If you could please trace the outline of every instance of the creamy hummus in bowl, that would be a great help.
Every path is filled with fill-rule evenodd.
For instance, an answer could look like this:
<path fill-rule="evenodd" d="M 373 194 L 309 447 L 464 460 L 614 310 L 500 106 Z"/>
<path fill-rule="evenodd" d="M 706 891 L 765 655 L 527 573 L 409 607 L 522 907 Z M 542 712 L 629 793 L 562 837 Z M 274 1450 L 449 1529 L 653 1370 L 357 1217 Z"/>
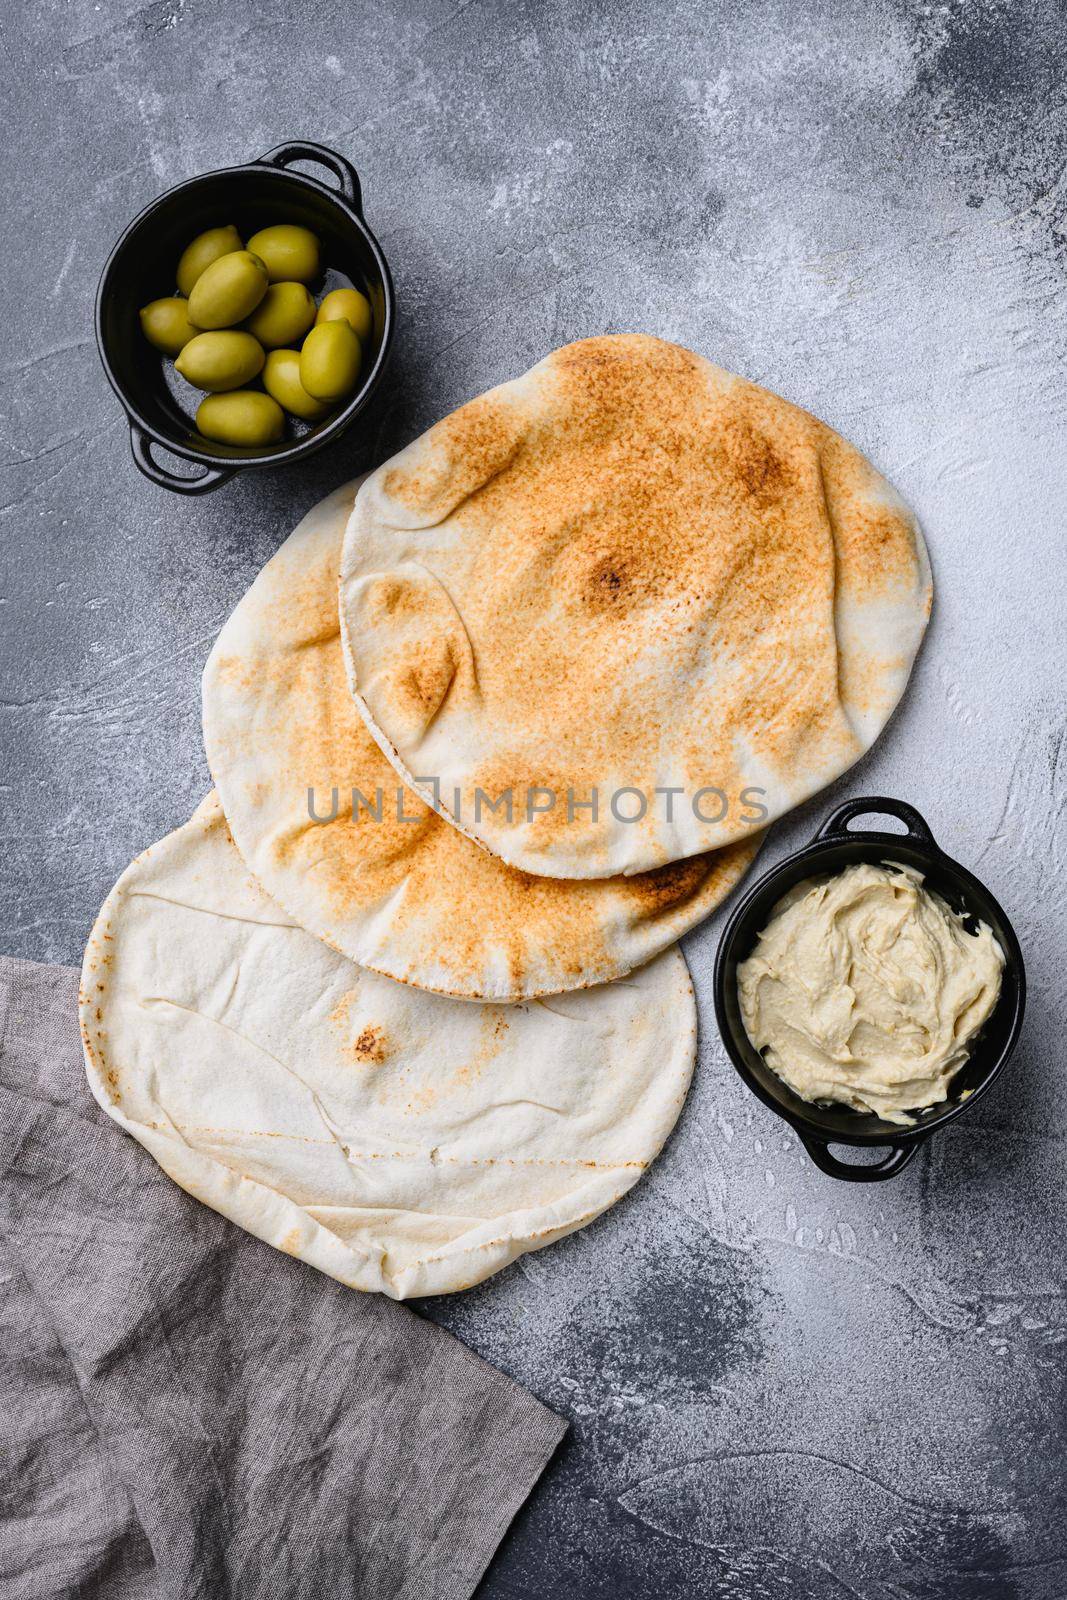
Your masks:
<path fill-rule="evenodd" d="M 924 885 L 924 873 L 913 867 L 891 861 L 856 863 L 831 876 L 801 881 L 776 905 L 751 954 L 737 968 L 742 1017 L 750 1040 L 782 1079 L 806 1102 L 838 1102 L 905 1126 L 915 1124 L 914 1113 L 946 1100 L 952 1080 L 999 999 L 1005 957 L 990 927 L 982 921 L 969 929 L 968 919 Z"/>
<path fill-rule="evenodd" d="M 810 1156 L 826 1173 L 855 1181 L 870 1181 L 898 1173 L 929 1134 L 972 1105 L 1008 1060 L 1021 1026 L 1025 995 L 1023 958 L 1009 921 L 987 888 L 939 848 L 922 816 L 901 800 L 873 797 L 848 802 L 831 814 L 810 845 L 769 871 L 737 903 L 722 936 L 715 969 L 715 1009 L 726 1052 L 749 1088 L 797 1130 Z M 849 829 L 849 821 L 864 814 L 889 814 L 905 822 L 906 834 Z M 829 1146 L 889 1147 L 877 1162 L 842 1160 Z"/>

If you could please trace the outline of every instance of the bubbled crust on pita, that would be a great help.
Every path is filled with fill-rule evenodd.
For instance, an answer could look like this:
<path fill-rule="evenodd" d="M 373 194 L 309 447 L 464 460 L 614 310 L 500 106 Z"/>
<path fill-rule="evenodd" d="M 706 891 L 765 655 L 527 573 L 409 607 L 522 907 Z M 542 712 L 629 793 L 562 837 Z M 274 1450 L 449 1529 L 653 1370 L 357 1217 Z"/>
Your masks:
<path fill-rule="evenodd" d="M 351 686 L 384 752 L 407 777 L 440 779 L 440 808 L 504 859 L 533 873 L 582 878 L 640 871 L 740 838 L 749 826 L 740 793 L 759 786 L 773 818 L 842 773 L 872 742 L 899 698 L 928 616 L 932 586 L 922 536 L 902 502 L 858 452 L 806 412 L 672 344 L 637 334 L 585 340 L 556 352 L 522 378 L 461 408 L 370 477 L 357 498 L 342 559 L 342 617 Z M 726 818 L 709 824 L 682 805 L 670 824 L 654 804 L 642 823 L 619 824 L 608 813 L 607 799 L 623 786 L 722 789 L 729 800 Z M 474 821 L 474 790 L 523 795 L 530 786 L 550 786 L 561 796 L 555 810 L 509 826 L 489 813 Z M 570 821 L 562 798 L 595 786 L 602 792 L 601 818 Z"/>
<path fill-rule="evenodd" d="M 348 692 L 339 634 L 337 586 L 341 541 L 354 493 L 350 485 L 316 507 L 259 576 L 221 633 L 204 674 L 204 732 L 209 765 L 237 846 L 262 885 L 304 927 L 361 965 L 417 986 L 469 999 L 517 1000 L 608 982 L 651 958 L 708 915 L 735 886 L 759 848 L 752 834 L 724 850 L 634 877 L 585 883 L 553 880 L 509 868 L 407 792 L 397 816 L 398 776 L 375 743 Z M 412 582 L 388 578 L 375 591 L 374 605 L 399 628 L 422 608 L 418 575 Z M 420 654 L 413 639 L 408 665 L 428 690 L 450 637 L 443 625 Z M 314 790 L 316 816 L 329 815 L 333 789 L 338 790 L 338 814 L 333 821 L 312 821 L 306 797 Z M 381 820 L 350 800 L 353 787 L 373 807 L 381 790 Z"/>

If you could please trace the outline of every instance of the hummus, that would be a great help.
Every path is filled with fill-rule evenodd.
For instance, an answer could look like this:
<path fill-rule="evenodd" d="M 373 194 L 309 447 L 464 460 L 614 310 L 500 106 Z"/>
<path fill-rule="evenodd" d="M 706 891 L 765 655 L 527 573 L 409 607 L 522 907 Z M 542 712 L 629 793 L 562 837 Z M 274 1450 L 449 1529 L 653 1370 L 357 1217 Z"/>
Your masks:
<path fill-rule="evenodd" d="M 837 1101 L 896 1123 L 913 1123 L 907 1113 L 945 1101 L 952 1077 L 967 1058 L 970 1043 L 993 1011 L 1000 992 L 1005 956 L 986 923 L 968 933 L 963 920 L 940 896 L 923 887 L 923 874 L 910 867 L 888 861 L 884 865 L 859 864 L 829 878 L 801 882 L 777 904 L 751 955 L 738 968 L 739 999 L 747 1034 L 775 1072 L 806 1102 Z"/>

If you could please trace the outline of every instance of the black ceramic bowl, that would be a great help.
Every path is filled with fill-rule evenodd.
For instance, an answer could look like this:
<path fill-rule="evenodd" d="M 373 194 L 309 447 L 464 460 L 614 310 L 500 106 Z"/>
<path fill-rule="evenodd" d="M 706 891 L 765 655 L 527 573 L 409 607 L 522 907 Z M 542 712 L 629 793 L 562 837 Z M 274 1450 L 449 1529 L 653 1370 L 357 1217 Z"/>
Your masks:
<path fill-rule="evenodd" d="M 900 1172 L 926 1138 L 976 1103 L 1006 1063 L 1017 1040 L 1024 1012 L 1025 974 L 1020 946 L 1005 913 L 986 888 L 973 875 L 941 851 L 924 819 L 909 804 L 891 798 L 875 797 L 850 800 L 831 813 L 810 844 L 761 877 L 737 904 L 725 928 L 716 959 L 714 986 L 716 1015 L 724 1046 L 739 1074 L 758 1097 L 795 1128 L 812 1160 L 828 1175 L 854 1181 L 881 1180 Z M 1006 958 L 1001 993 L 991 1017 L 973 1044 L 969 1058 L 952 1080 L 948 1100 L 916 1115 L 916 1123 L 909 1128 L 839 1105 L 809 1103 L 798 1097 L 768 1065 L 748 1037 L 741 1014 L 737 983 L 737 967 L 751 952 L 777 901 L 798 882 L 861 862 L 880 863 L 890 859 L 922 870 L 927 884 L 959 912 L 989 924 Z M 891 815 L 906 823 L 907 834 L 850 831 L 849 820 L 871 813 Z M 891 1148 L 876 1164 L 848 1163 L 831 1154 L 829 1144 Z"/>
<path fill-rule="evenodd" d="M 356 171 L 344 157 L 318 144 L 296 142 L 283 145 L 244 165 L 208 173 L 182 183 L 152 202 L 125 230 L 104 267 L 95 306 L 97 343 L 107 376 L 129 418 L 133 456 L 140 470 L 157 484 L 184 494 L 199 494 L 215 488 L 240 470 L 275 466 L 302 459 L 338 438 L 365 408 L 381 378 L 391 346 L 394 324 L 394 293 L 386 259 L 363 218 L 360 184 Z M 138 309 L 152 299 L 174 293 L 176 263 L 186 244 L 204 229 L 233 222 L 244 239 L 261 227 L 282 222 L 303 224 L 319 235 L 326 272 L 318 290 L 354 284 L 368 296 L 373 312 L 373 330 L 366 344 L 359 388 L 341 408 L 316 425 L 289 422 L 290 437 L 272 446 L 241 448 L 210 442 L 195 430 L 194 415 L 201 396 L 174 372 L 173 364 L 150 347 L 139 329 Z M 205 469 L 195 477 L 169 471 L 154 458 L 156 446 Z M 289 168 L 297 161 L 316 163 L 334 175 L 338 188 Z"/>

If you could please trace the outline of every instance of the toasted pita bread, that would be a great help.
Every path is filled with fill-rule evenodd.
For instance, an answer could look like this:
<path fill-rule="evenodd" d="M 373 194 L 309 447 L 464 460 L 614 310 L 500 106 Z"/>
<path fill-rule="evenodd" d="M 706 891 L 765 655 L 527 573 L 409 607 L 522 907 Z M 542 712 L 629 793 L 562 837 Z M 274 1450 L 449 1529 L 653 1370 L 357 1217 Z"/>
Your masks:
<path fill-rule="evenodd" d="M 132 863 L 104 904 L 88 945 L 83 969 L 81 1019 L 89 1083 L 102 1108 L 145 1146 L 178 1185 L 257 1236 L 355 1288 L 400 1298 L 459 1290 L 583 1225 L 621 1198 L 658 1153 L 684 1102 L 694 1063 L 697 1013 L 685 962 L 673 949 L 624 982 L 553 1000 L 504 1007 L 462 1004 L 382 978 L 348 961 L 297 926 L 251 877 L 232 842 L 218 800 L 211 795 L 190 821 Z"/>
<path fill-rule="evenodd" d="M 343 635 L 353 693 L 383 751 L 423 798 L 509 863 L 530 873 L 582 879 L 643 872 L 747 836 L 754 794 L 770 821 L 838 777 L 873 743 L 902 693 L 927 623 L 933 589 L 923 536 L 897 494 L 856 449 L 811 415 L 680 347 L 643 335 L 591 338 L 556 351 L 526 374 L 462 407 L 372 474 L 359 493 L 346 535 L 341 574 Z M 567 796 L 588 801 L 596 790 L 599 812 L 568 811 Z M 512 795 L 514 815 L 478 804 L 479 790 L 493 802 Z"/>
<path fill-rule="evenodd" d="M 260 883 L 300 924 L 350 958 L 387 976 L 458 997 L 509 1001 L 607 982 L 652 958 L 712 911 L 733 888 L 755 854 L 758 840 L 750 836 L 722 850 L 643 876 L 585 883 L 531 876 L 509 867 L 444 821 L 403 785 L 368 731 L 349 694 L 340 639 L 337 586 L 342 537 L 355 494 L 350 484 L 316 506 L 257 578 L 221 632 L 204 673 L 204 738 L 212 776 L 236 844 Z"/>

